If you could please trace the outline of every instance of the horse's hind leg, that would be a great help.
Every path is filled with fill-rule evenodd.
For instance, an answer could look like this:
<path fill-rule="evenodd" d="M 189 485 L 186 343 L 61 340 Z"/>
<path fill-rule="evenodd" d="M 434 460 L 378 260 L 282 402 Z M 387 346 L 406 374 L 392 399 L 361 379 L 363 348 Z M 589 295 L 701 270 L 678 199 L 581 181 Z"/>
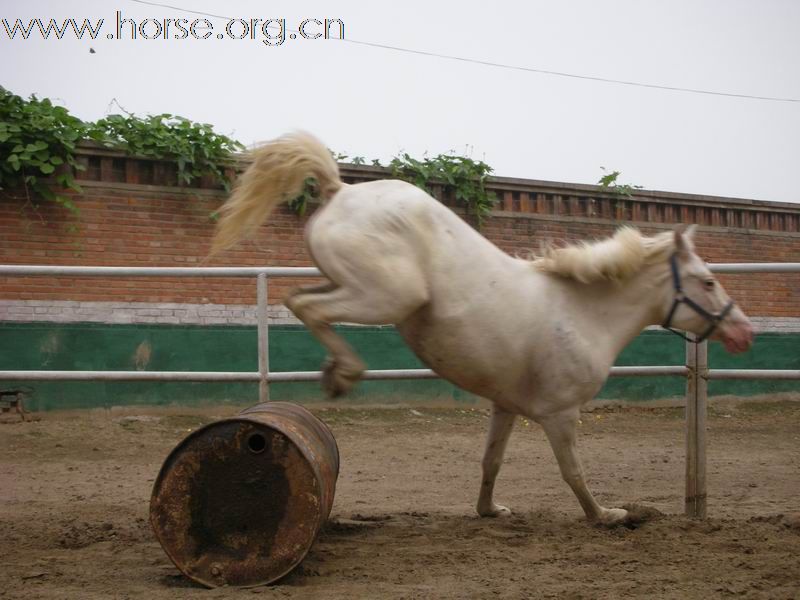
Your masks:
<path fill-rule="evenodd" d="M 298 293 L 286 299 L 286 305 L 309 329 L 331 355 L 324 368 L 323 387 L 332 398 L 347 393 L 358 380 L 366 367 L 347 342 L 332 329 L 331 323 L 346 322 L 365 324 L 395 324 L 401 322 L 427 300 L 424 288 L 415 292 L 412 285 L 397 289 L 389 288 L 376 288 L 366 291 L 344 287 L 336 287 L 326 292 Z"/>
<path fill-rule="evenodd" d="M 321 293 L 326 293 L 334 290 L 339 286 L 329 281 L 324 283 L 307 286 L 296 287 L 289 292 L 284 302 L 287 306 L 293 297 L 304 294 Z"/>
<path fill-rule="evenodd" d="M 494 503 L 493 496 L 495 481 L 502 463 L 504 452 L 513 427 L 515 415 L 500 409 L 495 405 L 492 410 L 488 436 L 482 466 L 482 480 L 477 507 L 478 514 L 483 517 L 494 517 L 511 515 L 511 511 L 507 508 Z"/>
<path fill-rule="evenodd" d="M 294 301 L 294 297 L 309 294 L 318 294 L 331 292 L 339 287 L 332 282 L 329 281 L 324 283 L 307 286 L 302 286 L 292 289 L 284 300 L 284 304 L 291 309 L 291 307 L 297 305 Z M 333 393 L 332 389 L 333 385 L 332 378 L 335 365 L 335 361 L 329 355 L 326 359 L 322 366 L 323 372 L 322 385 L 325 390 L 330 390 L 329 395 L 335 397 L 339 395 Z M 354 365 L 353 374 L 363 372 L 363 366 Z M 347 344 L 347 348 L 355 357 L 355 354 Z"/>

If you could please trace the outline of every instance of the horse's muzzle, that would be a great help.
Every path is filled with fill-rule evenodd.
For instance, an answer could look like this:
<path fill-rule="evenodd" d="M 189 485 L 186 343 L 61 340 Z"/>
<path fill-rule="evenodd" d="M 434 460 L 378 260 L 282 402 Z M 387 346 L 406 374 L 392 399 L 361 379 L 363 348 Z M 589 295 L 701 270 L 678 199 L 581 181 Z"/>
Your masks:
<path fill-rule="evenodd" d="M 740 310 L 736 309 L 730 316 L 730 318 L 722 322 L 719 327 L 717 333 L 718 338 L 724 345 L 727 351 L 734 354 L 744 352 L 752 346 L 754 338 L 754 328 L 749 320 Z"/>

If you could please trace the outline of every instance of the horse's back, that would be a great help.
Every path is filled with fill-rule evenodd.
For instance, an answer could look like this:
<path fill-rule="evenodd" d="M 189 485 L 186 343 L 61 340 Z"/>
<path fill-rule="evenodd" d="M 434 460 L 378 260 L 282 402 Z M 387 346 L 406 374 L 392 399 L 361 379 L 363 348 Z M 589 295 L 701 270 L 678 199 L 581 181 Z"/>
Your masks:
<path fill-rule="evenodd" d="M 369 268 L 393 268 L 399 270 L 399 274 L 410 269 L 421 270 L 438 269 L 437 264 L 450 262 L 459 245 L 466 249 L 485 244 L 492 245 L 449 209 L 415 186 L 399 180 L 381 180 L 345 186 L 314 215 L 308 226 L 306 236 L 308 245 L 315 262 L 328 276 L 347 263 L 357 263 L 363 268 L 366 261 L 370 263 Z M 348 277 L 358 277 L 352 270 Z M 449 264 L 440 268 L 450 268 Z"/>
<path fill-rule="evenodd" d="M 374 232 L 396 234 L 401 232 L 407 236 L 424 233 L 433 226 L 435 220 L 442 218 L 442 212 L 448 210 L 422 190 L 406 182 L 398 180 L 379 180 L 344 186 L 315 216 L 308 235 L 316 235 L 317 230 L 325 230 L 324 235 L 348 233 L 352 235 L 359 230 L 368 235 L 370 229 Z"/>

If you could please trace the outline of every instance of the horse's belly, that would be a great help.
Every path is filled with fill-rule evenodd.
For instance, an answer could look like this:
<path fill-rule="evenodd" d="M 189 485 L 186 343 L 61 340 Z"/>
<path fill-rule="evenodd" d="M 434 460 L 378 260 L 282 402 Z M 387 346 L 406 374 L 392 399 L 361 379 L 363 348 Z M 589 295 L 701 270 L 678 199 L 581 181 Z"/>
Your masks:
<path fill-rule="evenodd" d="M 429 367 L 442 377 L 462 389 L 489 399 L 496 400 L 508 396 L 513 383 L 517 376 L 512 372 L 507 360 L 499 361 L 499 356 L 503 354 L 498 348 L 479 331 L 458 319 L 450 319 L 444 318 L 432 319 L 428 308 L 423 308 L 397 327 L 399 332 L 413 352 Z"/>

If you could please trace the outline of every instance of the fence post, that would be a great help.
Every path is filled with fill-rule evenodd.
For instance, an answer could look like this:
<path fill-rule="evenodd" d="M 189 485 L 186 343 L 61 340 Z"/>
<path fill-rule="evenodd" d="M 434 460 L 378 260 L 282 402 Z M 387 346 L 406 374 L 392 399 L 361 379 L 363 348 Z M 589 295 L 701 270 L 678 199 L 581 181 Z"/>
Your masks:
<path fill-rule="evenodd" d="M 698 343 L 686 342 L 686 365 L 689 371 L 687 381 L 686 406 L 686 477 L 685 514 L 690 517 L 706 518 L 706 427 L 707 405 L 707 374 L 708 370 L 707 351 L 707 342 Z"/>
<path fill-rule="evenodd" d="M 259 378 L 259 403 L 269 402 L 269 390 L 268 377 L 269 373 L 268 336 L 268 291 L 267 276 L 264 272 L 257 275 L 257 311 L 258 333 L 258 356 Z"/>

